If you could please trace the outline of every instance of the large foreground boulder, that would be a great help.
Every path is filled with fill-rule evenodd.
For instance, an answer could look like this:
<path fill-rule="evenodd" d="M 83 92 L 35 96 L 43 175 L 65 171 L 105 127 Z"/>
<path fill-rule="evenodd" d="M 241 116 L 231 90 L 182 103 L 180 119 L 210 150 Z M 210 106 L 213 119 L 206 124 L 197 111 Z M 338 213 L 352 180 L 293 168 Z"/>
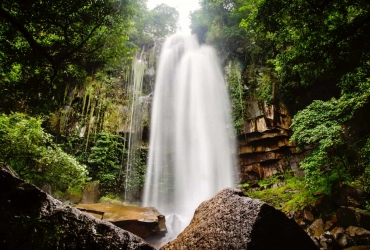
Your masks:
<path fill-rule="evenodd" d="M 165 223 L 165 217 L 161 214 L 153 207 L 146 207 L 126 206 L 111 204 L 99 203 L 94 204 L 80 204 L 76 206 L 79 210 L 87 212 L 97 218 L 110 222 L 115 225 L 134 234 L 144 238 L 151 236 L 158 235 L 164 235 L 167 231 Z"/>
<path fill-rule="evenodd" d="M 155 249 L 138 237 L 109 223 L 97 219 L 74 208 L 65 205 L 61 202 L 53 198 L 35 186 L 24 181 L 14 175 L 9 168 L 0 165 L 0 249 L 99 249 Z"/>
<path fill-rule="evenodd" d="M 270 250 L 295 250 L 297 249 L 304 250 L 319 249 L 306 233 L 298 225 L 294 220 L 288 218 L 280 211 L 258 200 L 252 199 L 244 195 L 240 190 L 234 189 L 224 189 L 211 199 L 202 203 L 197 209 L 189 226 L 173 241 L 163 246 L 160 250 L 199 249 L 236 249 L 259 250 L 265 249 Z"/>

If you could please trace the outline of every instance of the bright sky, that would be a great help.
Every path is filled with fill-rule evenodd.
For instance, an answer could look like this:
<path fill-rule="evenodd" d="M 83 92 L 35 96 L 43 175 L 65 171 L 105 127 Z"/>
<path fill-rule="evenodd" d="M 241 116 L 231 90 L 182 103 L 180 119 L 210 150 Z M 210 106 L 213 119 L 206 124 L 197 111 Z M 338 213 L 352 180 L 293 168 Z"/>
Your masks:
<path fill-rule="evenodd" d="M 168 6 L 175 7 L 179 13 L 179 26 L 181 27 L 181 31 L 179 32 L 186 34 L 190 34 L 191 32 L 189 27 L 190 25 L 190 20 L 189 16 L 190 12 L 200 8 L 199 4 L 199 0 L 147 0 L 147 5 L 149 9 L 152 9 L 158 5 L 164 3 L 168 5 Z"/>

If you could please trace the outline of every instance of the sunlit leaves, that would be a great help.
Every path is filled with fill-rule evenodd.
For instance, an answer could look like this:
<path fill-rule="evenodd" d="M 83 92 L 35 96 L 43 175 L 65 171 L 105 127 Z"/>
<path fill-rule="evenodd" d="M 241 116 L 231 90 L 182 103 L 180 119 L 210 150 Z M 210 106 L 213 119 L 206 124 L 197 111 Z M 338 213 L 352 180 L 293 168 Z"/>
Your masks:
<path fill-rule="evenodd" d="M 46 183 L 50 184 L 55 188 L 61 190 L 65 190 L 71 187 L 79 187 L 84 183 L 87 178 L 87 174 L 86 166 L 79 164 L 75 158 L 62 151 L 58 146 L 53 143 L 52 136 L 44 131 L 41 127 L 42 120 L 38 118 L 33 118 L 23 114 L 16 113 L 8 116 L 4 115 L 0 115 L 0 161 L 9 165 L 23 178 L 37 185 L 41 186 Z"/>

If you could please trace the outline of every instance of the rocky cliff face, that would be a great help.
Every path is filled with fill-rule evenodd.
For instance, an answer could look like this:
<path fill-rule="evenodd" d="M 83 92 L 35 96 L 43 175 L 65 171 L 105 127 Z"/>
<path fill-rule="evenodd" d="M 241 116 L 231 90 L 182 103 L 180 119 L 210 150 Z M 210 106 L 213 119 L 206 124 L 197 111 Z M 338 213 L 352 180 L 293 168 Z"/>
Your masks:
<path fill-rule="evenodd" d="M 251 100 L 246 103 L 246 108 L 248 119 L 244 124 L 243 133 L 238 136 L 239 151 L 238 151 L 240 167 L 240 179 L 241 183 L 253 180 L 261 179 L 272 176 L 275 172 L 290 168 L 295 171 L 299 170 L 298 163 L 303 157 L 303 153 L 297 153 L 295 149 L 295 144 L 289 141 L 291 133 L 290 127 L 291 123 L 291 117 L 283 104 L 269 106 L 265 104 L 261 104 L 256 100 Z"/>

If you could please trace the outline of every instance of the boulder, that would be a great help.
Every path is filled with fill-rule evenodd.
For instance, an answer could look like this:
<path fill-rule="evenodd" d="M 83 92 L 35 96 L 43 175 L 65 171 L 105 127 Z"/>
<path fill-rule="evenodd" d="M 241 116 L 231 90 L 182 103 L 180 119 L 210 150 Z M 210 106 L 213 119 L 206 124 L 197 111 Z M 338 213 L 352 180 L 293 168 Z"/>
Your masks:
<path fill-rule="evenodd" d="M 84 188 L 84 189 L 81 202 L 85 204 L 90 204 L 99 202 L 98 201 L 100 196 L 99 183 L 100 182 L 95 181 L 93 182 L 87 183 Z"/>
<path fill-rule="evenodd" d="M 344 228 L 340 227 L 337 227 L 333 228 L 330 232 L 332 236 L 333 234 L 334 239 L 336 239 L 336 240 L 343 234 L 344 234 L 345 231 Z"/>
<path fill-rule="evenodd" d="M 314 216 L 312 212 L 312 208 L 309 206 L 308 206 L 304 208 L 303 211 L 303 219 L 309 222 L 313 222 L 314 220 Z"/>
<path fill-rule="evenodd" d="M 111 222 L 113 224 L 134 234 L 144 238 L 147 237 L 160 234 L 164 234 L 167 232 L 165 224 L 165 217 L 161 214 L 153 207 L 146 207 L 126 206 L 111 204 L 98 203 L 96 204 L 80 204 L 75 207 L 81 210 L 81 211 L 85 211 L 94 216 L 105 221 Z"/>
<path fill-rule="evenodd" d="M 141 249 L 145 250 L 154 249 L 153 247 L 137 236 L 115 226 L 111 223 L 99 220 L 74 208 L 65 205 L 39 189 L 35 186 L 24 181 L 13 174 L 9 168 L 0 167 L 0 233 L 1 237 L 0 244 L 0 249 L 15 249 L 19 250 L 26 249 L 129 249 Z"/>
<path fill-rule="evenodd" d="M 173 241 L 163 246 L 161 250 L 178 249 L 243 249 L 254 250 L 261 249 L 278 250 L 283 249 L 287 250 L 292 249 L 318 249 L 316 245 L 304 231 L 293 220 L 289 219 L 281 212 L 259 200 L 249 198 L 245 195 L 240 190 L 228 188 L 221 191 L 213 198 L 202 203 L 196 210 L 193 218 L 189 226 Z"/>
<path fill-rule="evenodd" d="M 366 230 L 367 229 L 351 226 L 346 229 L 345 233 L 351 237 L 352 238 L 352 242 L 354 242 L 354 245 L 370 245 L 370 231 Z"/>
<path fill-rule="evenodd" d="M 317 237 L 321 236 L 324 232 L 324 224 L 322 219 L 317 219 L 310 225 L 309 230 L 310 235 Z"/>
<path fill-rule="evenodd" d="M 365 203 L 365 194 L 364 190 L 360 189 L 361 188 L 351 186 L 344 184 L 337 184 L 339 185 L 333 187 L 332 194 L 332 196 L 335 202 L 338 206 L 343 206 L 358 207 Z"/>
<path fill-rule="evenodd" d="M 333 235 L 329 234 L 331 233 L 327 231 L 322 235 L 319 238 L 319 240 L 321 248 L 330 250 L 331 249 L 338 249 L 338 244 L 334 239 Z"/>
<path fill-rule="evenodd" d="M 352 207 L 340 207 L 338 211 L 337 210 L 337 215 L 338 225 L 342 226 L 346 228 L 350 226 L 362 227 L 363 228 L 367 230 L 370 230 L 370 213 L 362 211 L 359 210 Z"/>

